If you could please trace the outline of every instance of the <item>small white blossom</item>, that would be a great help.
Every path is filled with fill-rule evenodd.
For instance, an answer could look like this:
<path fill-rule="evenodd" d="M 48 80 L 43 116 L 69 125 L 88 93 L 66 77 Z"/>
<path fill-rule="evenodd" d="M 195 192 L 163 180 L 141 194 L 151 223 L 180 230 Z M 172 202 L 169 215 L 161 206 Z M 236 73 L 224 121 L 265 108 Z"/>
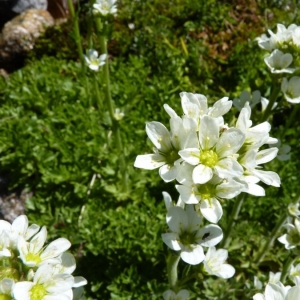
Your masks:
<path fill-rule="evenodd" d="M 281 85 L 281 89 L 287 101 L 293 104 L 297 104 L 300 103 L 300 77 L 296 76 L 293 76 L 288 82 L 287 78 L 283 78 L 282 84 Z"/>
<path fill-rule="evenodd" d="M 180 207 L 173 207 L 169 208 L 166 219 L 171 232 L 162 234 L 162 238 L 165 244 L 173 250 L 180 251 L 180 256 L 182 260 L 191 265 L 196 265 L 202 262 L 205 257 L 202 246 L 207 247 L 215 246 L 217 244 L 222 240 L 223 236 L 221 228 L 216 225 L 207 225 L 201 228 L 200 227 L 202 220 L 195 211 L 193 205 L 187 205 L 185 210 Z"/>
<path fill-rule="evenodd" d="M 47 261 L 59 262 L 58 257 L 59 255 L 70 248 L 71 244 L 67 239 L 63 238 L 59 238 L 50 243 L 45 249 L 43 248 L 46 240 L 47 234 L 47 230 L 44 225 L 39 233 L 38 233 L 28 242 L 21 236 L 19 237 L 18 244 L 18 249 L 20 253 L 20 257 L 25 265 L 27 265 L 31 267 L 38 266 Z"/>
<path fill-rule="evenodd" d="M 233 105 L 240 111 L 243 109 L 247 101 L 248 102 L 249 102 L 250 107 L 252 108 L 262 101 L 262 99 L 260 91 L 257 90 L 252 93 L 252 94 L 249 92 L 245 90 L 241 93 L 241 94 L 239 98 L 235 98 L 233 101 Z"/>
<path fill-rule="evenodd" d="M 289 223 L 285 224 L 284 226 L 287 230 L 288 232 L 280 237 L 279 236 L 278 241 L 284 244 L 286 249 L 290 249 L 294 248 L 300 244 L 300 220 L 296 219 L 294 221 L 294 225 Z"/>
<path fill-rule="evenodd" d="M 87 53 L 87 56 L 84 55 L 85 60 L 89 68 L 94 71 L 99 71 L 99 68 L 105 64 L 107 55 L 105 54 L 103 54 L 98 57 L 98 53 L 97 51 L 93 49 L 89 49 Z"/>
<path fill-rule="evenodd" d="M 277 49 L 271 53 L 271 55 L 264 59 L 265 62 L 270 69 L 272 73 L 292 73 L 296 70 L 293 68 L 288 68 L 291 64 L 293 60 L 292 54 L 288 53 L 284 53 Z"/>
<path fill-rule="evenodd" d="M 201 124 L 199 132 L 199 142 L 200 148 L 189 148 L 179 151 L 179 154 L 183 160 L 192 165 L 196 166 L 193 171 L 193 182 L 196 183 L 203 184 L 207 182 L 212 178 L 214 174 L 219 176 L 221 178 L 229 178 L 238 177 L 243 174 L 243 167 L 235 160 L 235 155 L 242 146 L 246 137 L 241 130 L 235 128 L 231 128 L 227 130 L 220 135 L 220 129 L 215 119 L 205 115 L 201 120 Z"/>
<path fill-rule="evenodd" d="M 11 279 L 5 278 L 0 281 L 0 299 L 6 300 L 13 299 L 11 298 L 13 295 L 14 281 Z"/>
<path fill-rule="evenodd" d="M 269 283 L 278 284 L 276 283 L 280 282 L 281 272 L 273 273 L 274 272 L 269 272 Z"/>
<path fill-rule="evenodd" d="M 117 13 L 117 11 L 116 0 L 96 0 L 96 2 L 93 6 L 94 11 L 93 9 L 94 14 L 100 14 L 104 16 L 111 14 L 112 15 L 116 15 Z"/>
<path fill-rule="evenodd" d="M 299 299 L 300 291 L 300 286 L 295 286 L 291 288 L 290 286 L 285 287 L 281 282 L 276 283 L 278 284 L 269 283 L 266 287 L 265 292 L 264 294 L 258 293 L 253 296 L 253 300 L 297 300 Z"/>
<path fill-rule="evenodd" d="M 204 262 L 204 267 L 207 272 L 212 275 L 225 279 L 231 278 L 235 273 L 235 269 L 231 265 L 224 263 L 227 260 L 228 256 L 228 251 L 224 249 L 218 249 L 217 251 L 215 247 L 210 247 L 207 252 L 205 258 Z"/>
<path fill-rule="evenodd" d="M 123 112 L 118 108 L 116 108 L 114 114 L 115 119 L 119 121 L 124 118 L 125 115 L 124 112 Z"/>
<path fill-rule="evenodd" d="M 74 283 L 74 279 L 71 275 L 63 273 L 53 275 L 53 267 L 49 265 L 45 264 L 37 269 L 32 282 L 26 281 L 18 282 L 16 283 L 13 291 L 15 300 L 31 300 L 35 299 L 44 300 L 50 299 L 71 300 L 73 299 L 72 287 Z"/>
<path fill-rule="evenodd" d="M 289 276 L 294 283 L 296 285 L 300 285 L 300 264 L 297 264 L 294 268 L 293 264 L 291 267 Z"/>
<path fill-rule="evenodd" d="M 298 217 L 300 216 L 299 204 L 298 202 L 296 203 L 290 203 L 288 206 L 288 211 L 291 216 Z"/>

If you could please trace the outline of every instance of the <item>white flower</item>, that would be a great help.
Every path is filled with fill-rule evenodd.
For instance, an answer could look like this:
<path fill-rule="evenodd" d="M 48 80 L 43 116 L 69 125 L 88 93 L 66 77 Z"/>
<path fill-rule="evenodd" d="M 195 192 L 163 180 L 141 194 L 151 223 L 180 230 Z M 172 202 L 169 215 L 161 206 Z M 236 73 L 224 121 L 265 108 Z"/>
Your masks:
<path fill-rule="evenodd" d="M 296 217 L 300 216 L 299 204 L 298 202 L 296 203 L 290 203 L 288 206 L 288 211 L 290 215 Z"/>
<path fill-rule="evenodd" d="M 184 117 L 192 119 L 196 124 L 198 129 L 200 123 L 200 119 L 205 116 L 209 116 L 216 119 L 217 123 L 222 126 L 224 122 L 222 116 L 227 113 L 230 109 L 232 105 L 232 101 L 225 97 L 221 99 L 214 103 L 213 107 L 208 107 L 207 99 L 204 95 L 200 94 L 196 94 L 184 92 L 180 93 L 182 108 L 184 113 Z"/>
<path fill-rule="evenodd" d="M 283 78 L 282 84 L 281 85 L 281 89 L 287 101 L 291 103 L 296 104 L 300 103 L 300 77 L 296 76 L 293 76 L 288 82 L 287 78 Z"/>
<path fill-rule="evenodd" d="M 231 265 L 223 263 L 227 260 L 228 256 L 228 251 L 224 249 L 218 249 L 217 251 L 215 247 L 210 247 L 207 252 L 205 258 L 204 263 L 204 267 L 207 272 L 212 275 L 225 279 L 230 278 L 235 274 L 235 270 Z"/>
<path fill-rule="evenodd" d="M 163 293 L 163 296 L 164 300 L 187 300 L 189 297 L 189 291 L 184 289 L 185 290 L 180 290 L 177 294 L 173 291 L 172 290 L 168 290 Z"/>
<path fill-rule="evenodd" d="M 106 63 L 106 59 L 107 55 L 105 54 L 100 55 L 100 57 L 98 57 L 98 53 L 97 51 L 93 49 L 89 49 L 87 53 L 87 56 L 84 55 L 85 60 L 89 68 L 94 71 L 98 71 L 100 67 L 104 65 Z"/>
<path fill-rule="evenodd" d="M 300 220 L 296 219 L 295 218 L 294 223 L 295 225 L 288 223 L 285 225 L 283 226 L 286 227 L 288 232 L 280 237 L 279 236 L 278 241 L 284 244 L 286 249 L 290 249 L 294 248 L 300 244 Z"/>
<path fill-rule="evenodd" d="M 10 242 L 10 246 L 12 249 L 16 249 L 19 237 L 21 236 L 26 240 L 30 239 L 33 235 L 37 233 L 40 227 L 38 225 L 34 224 L 28 227 L 28 220 L 27 216 L 23 215 L 19 215 L 11 224 L 9 222 L 2 220 L 0 220 L 0 236 L 2 231 L 3 232 L 7 233 L 5 235 L 9 237 Z M 0 242 L 1 244 L 1 240 L 0 238 Z"/>
<path fill-rule="evenodd" d="M 37 234 L 27 243 L 24 237 L 20 236 L 18 242 L 18 248 L 20 255 L 20 257 L 25 265 L 27 265 L 30 267 L 39 266 L 45 262 L 59 262 L 57 257 L 62 253 L 70 248 L 71 244 L 67 239 L 63 238 L 59 238 L 50 243 L 45 249 L 44 245 L 47 235 L 47 230 L 45 225 L 38 234 Z"/>
<path fill-rule="evenodd" d="M 289 53 L 284 53 L 281 51 L 277 49 L 276 49 L 271 53 L 272 54 L 264 59 L 264 60 L 267 65 L 270 69 L 272 73 L 292 73 L 297 69 L 293 68 L 288 68 L 291 64 L 293 60 L 293 56 Z"/>
<path fill-rule="evenodd" d="M 247 101 L 248 102 L 249 102 L 251 108 L 253 108 L 256 104 L 260 103 L 262 98 L 261 95 L 260 91 L 257 90 L 252 93 L 252 96 L 248 91 L 244 90 L 241 94 L 239 98 L 235 98 L 233 101 L 233 105 L 240 111 L 243 109 Z"/>
<path fill-rule="evenodd" d="M 74 279 L 71 275 L 63 273 L 53 275 L 53 270 L 51 265 L 45 264 L 38 268 L 35 274 L 32 282 L 25 281 L 16 283 L 13 291 L 15 300 L 46 300 L 51 299 L 68 300 L 72 300 L 73 296 L 72 287 L 74 283 Z"/>
<path fill-rule="evenodd" d="M 281 272 L 273 273 L 274 272 L 269 272 L 269 283 L 278 284 L 276 283 L 280 282 Z"/>
<path fill-rule="evenodd" d="M 270 52 L 274 49 L 274 45 L 271 44 L 270 39 L 266 34 L 263 34 L 262 36 L 255 39 L 256 41 L 257 39 L 259 47 L 261 47 L 261 48 Z"/>
<path fill-rule="evenodd" d="M 290 159 L 291 155 L 290 150 L 291 152 L 291 147 L 288 145 L 281 145 L 281 141 L 279 139 L 278 142 L 272 145 L 273 146 L 278 148 L 278 152 L 276 158 L 281 161 L 286 161 Z"/>
<path fill-rule="evenodd" d="M 94 14 L 98 14 L 99 13 L 104 16 L 108 15 L 109 14 L 116 15 L 117 13 L 117 11 L 116 0 L 96 0 L 96 2 L 97 3 L 93 4 L 94 11 L 93 9 Z"/>
<path fill-rule="evenodd" d="M 155 146 L 154 150 L 155 154 L 138 155 L 135 161 L 134 166 L 136 167 L 150 170 L 160 168 L 159 173 L 162 179 L 167 182 L 174 180 L 177 175 L 177 167 L 181 159 L 178 153 L 178 151 L 188 145 L 193 145 L 197 143 L 195 132 L 190 130 L 188 123 L 183 121 L 181 118 L 175 116 L 170 120 L 171 132 L 162 124 L 158 122 L 152 122 L 146 123 L 146 131 L 149 138 Z"/>
<path fill-rule="evenodd" d="M 260 290 L 261 288 L 262 290 L 263 285 L 261 281 L 259 280 L 257 276 L 254 276 L 254 286 L 255 288 Z"/>
<path fill-rule="evenodd" d="M 265 196 L 265 190 L 257 184 L 260 180 L 266 184 L 271 185 L 276 187 L 280 186 L 280 179 L 277 173 L 270 171 L 266 171 L 262 170 L 260 165 L 270 161 L 276 157 L 278 151 L 278 147 L 275 147 L 259 151 L 259 147 L 265 144 L 273 144 L 277 142 L 278 139 L 270 138 L 269 133 L 271 126 L 268 122 L 264 122 L 251 128 L 252 122 L 250 119 L 251 113 L 251 109 L 248 102 L 246 102 L 245 106 L 241 111 L 236 124 L 236 127 L 240 129 L 246 136 L 245 141 L 239 152 L 238 162 L 243 166 L 244 170 L 243 175 L 238 178 L 242 183 L 246 183 L 246 187 L 244 191 L 250 194 L 258 196 Z"/>
<path fill-rule="evenodd" d="M 118 108 L 116 108 L 114 114 L 114 118 L 119 121 L 124 118 L 125 115 L 124 112 L 123 112 Z"/>
<path fill-rule="evenodd" d="M 14 281 L 12 279 L 4 278 L 4 279 L 0 281 L 0 299 L 6 300 L 13 299 L 11 298 L 13 295 Z"/>
<path fill-rule="evenodd" d="M 215 119 L 205 115 L 201 120 L 201 123 L 199 133 L 199 140 L 200 148 L 189 148 L 179 151 L 179 154 L 183 160 L 192 165 L 196 166 L 193 171 L 193 179 L 194 183 L 204 184 L 210 180 L 213 176 L 215 174 L 222 178 L 229 178 L 241 176 L 243 173 L 243 169 L 240 164 L 236 161 L 235 156 L 236 152 L 242 147 L 245 137 L 245 135 L 239 129 L 233 128 L 228 129 L 220 135 L 220 130 L 218 124 Z"/>
<path fill-rule="evenodd" d="M 288 286 L 287 287 L 283 286 L 281 282 L 276 283 L 278 284 L 269 283 L 266 287 L 265 292 L 264 294 L 258 293 L 252 297 L 255 300 L 298 300 L 299 298 L 300 290 L 300 286 L 296 286 L 292 287 Z"/>
<path fill-rule="evenodd" d="M 170 210 L 168 209 L 174 206 L 173 203 L 171 196 L 166 192 L 162 192 L 165 204 L 167 210 Z M 182 201 L 179 196 L 178 202 L 177 200 L 176 206 L 182 207 L 184 210 L 185 205 L 183 201 Z"/>
<path fill-rule="evenodd" d="M 217 223 L 222 216 L 223 212 L 221 204 L 218 200 L 223 199 L 231 199 L 235 197 L 241 193 L 244 189 L 244 185 L 237 182 L 230 178 L 226 180 L 222 179 L 215 175 L 213 177 L 211 180 L 204 184 L 195 184 L 192 179 L 193 166 L 183 163 L 180 168 L 179 174 L 177 180 L 183 185 L 176 185 L 176 188 L 180 194 L 179 199 L 183 202 L 187 204 L 196 204 L 196 210 L 200 209 L 202 215 L 209 221 L 213 223 Z"/>
<path fill-rule="evenodd" d="M 300 285 L 300 264 L 297 264 L 295 268 L 292 264 L 289 276 L 294 283 L 296 285 Z"/>
<path fill-rule="evenodd" d="M 202 246 L 209 247 L 214 246 L 222 240 L 223 236 L 221 228 L 216 225 L 207 225 L 200 229 L 200 227 L 202 220 L 195 211 L 193 205 L 187 205 L 186 210 L 185 210 L 180 207 L 171 207 L 168 211 L 166 219 L 169 227 L 172 232 L 162 234 L 162 238 L 165 244 L 173 250 L 180 251 L 180 256 L 182 260 L 189 264 L 194 265 L 201 263 L 205 257 Z"/>

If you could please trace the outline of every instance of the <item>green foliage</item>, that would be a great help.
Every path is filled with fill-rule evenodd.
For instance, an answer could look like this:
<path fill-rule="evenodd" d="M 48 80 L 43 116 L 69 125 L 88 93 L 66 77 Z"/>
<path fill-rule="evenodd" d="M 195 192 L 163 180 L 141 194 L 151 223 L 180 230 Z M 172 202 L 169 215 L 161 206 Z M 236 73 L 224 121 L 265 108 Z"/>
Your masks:
<path fill-rule="evenodd" d="M 125 0 L 120 3 L 109 46 L 112 97 L 117 107 L 124 111 L 125 116 L 120 122 L 121 132 L 130 178 L 130 189 L 128 193 L 121 192 L 121 174 L 118 161 L 120 155 L 115 146 L 106 106 L 97 102 L 93 84 L 94 74 L 88 72 L 86 85 L 78 62 L 71 22 L 49 30 L 39 41 L 23 69 L 11 74 L 9 80 L 0 77 L 0 173 L 9 174 L 10 189 L 26 189 L 33 192 L 33 197 L 27 201 L 26 213 L 32 222 L 47 226 L 51 240 L 63 235 L 73 243 L 72 251 L 78 260 L 77 273 L 87 278 L 89 283 L 86 289 L 87 299 L 161 299 L 162 292 L 168 288 L 165 271 L 165 252 L 160 234 L 166 231 L 165 214 L 161 191 L 167 190 L 176 200 L 178 196 L 173 184 L 163 184 L 156 172 L 133 169 L 133 162 L 138 154 L 151 152 L 151 144 L 146 138 L 145 122 L 155 120 L 167 124 L 168 117 L 163 108 L 164 102 L 180 112 L 179 92 L 184 91 L 206 94 L 211 102 L 224 96 L 237 97 L 243 89 L 260 89 L 263 96 L 268 96 L 269 74 L 263 62 L 263 53 L 252 40 L 283 19 L 282 5 L 267 6 L 267 1 L 221 1 L 168 0 L 130 1 Z M 233 230 L 229 251 L 229 262 L 236 267 L 236 276 L 230 280 L 203 277 L 201 269 L 192 290 L 192 299 L 250 299 L 253 294 L 253 276 L 271 271 L 276 272 L 281 268 L 287 254 L 282 245 L 276 244 L 259 268 L 251 263 L 273 228 L 281 213 L 297 194 L 297 171 L 300 163 L 298 121 L 285 133 L 284 126 L 293 107 L 286 104 L 273 117 L 273 137 L 284 136 L 293 148 L 293 159 L 287 163 L 276 161 L 269 165 L 270 170 L 280 170 L 283 187 L 267 189 L 267 196 L 262 198 L 249 197 L 242 209 L 240 219 Z M 95 48 L 99 49 L 96 34 L 88 31 L 89 17 L 87 7 L 81 9 L 81 27 L 83 35 L 83 45 L 87 48 L 89 33 Z M 223 202 L 224 214 L 221 225 L 224 229 L 233 205 L 232 201 Z M 300 18 L 292 13 L 293 5 L 290 3 L 289 20 L 285 19 L 285 25 Z M 99 87 L 104 86 L 101 72 L 96 78 Z M 258 120 L 260 115 L 253 113 L 254 120 Z M 100 99 L 104 99 L 104 94 L 100 91 Z M 128 24 L 135 24 L 131 30 Z"/>

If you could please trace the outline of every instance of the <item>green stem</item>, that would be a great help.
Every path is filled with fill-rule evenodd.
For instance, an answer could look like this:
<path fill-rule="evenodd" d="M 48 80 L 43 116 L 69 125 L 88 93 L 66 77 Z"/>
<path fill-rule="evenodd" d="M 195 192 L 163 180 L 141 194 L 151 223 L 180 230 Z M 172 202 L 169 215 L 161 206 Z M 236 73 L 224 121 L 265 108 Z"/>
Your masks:
<path fill-rule="evenodd" d="M 283 267 L 282 273 L 281 274 L 280 281 L 284 284 L 285 281 L 291 266 L 297 258 L 292 258 L 292 254 L 291 251 Z"/>
<path fill-rule="evenodd" d="M 103 108 L 102 100 L 100 94 L 98 86 L 98 81 L 97 79 L 98 73 L 95 73 L 93 77 L 94 90 L 95 92 L 97 102 L 97 106 L 99 111 Z"/>
<path fill-rule="evenodd" d="M 270 96 L 268 105 L 267 106 L 265 111 L 262 116 L 261 122 L 267 121 L 270 115 L 271 115 L 271 111 L 276 100 L 281 90 L 281 86 L 278 76 L 274 75 L 273 77 L 272 84 L 272 91 Z"/>
<path fill-rule="evenodd" d="M 73 2 L 72 0 L 68 0 L 68 5 L 71 17 L 73 21 L 74 30 L 75 36 L 75 40 L 77 47 L 81 63 L 83 72 L 85 73 L 86 69 L 86 67 L 83 52 L 81 41 L 81 37 L 80 32 L 78 19 L 75 13 Z"/>
<path fill-rule="evenodd" d="M 284 135 L 290 127 L 294 120 L 296 116 L 299 109 L 299 105 L 294 105 L 293 111 L 292 111 L 291 115 L 287 119 L 285 127 L 280 136 L 280 140 L 282 140 L 284 136 Z"/>
<path fill-rule="evenodd" d="M 117 148 L 119 155 L 119 159 L 121 175 L 122 179 L 123 191 L 126 192 L 128 191 L 128 178 L 126 162 L 122 143 L 119 123 L 116 119 L 114 113 L 113 100 L 112 102 L 110 87 L 109 66 L 108 55 L 106 56 L 106 62 L 103 67 L 104 75 L 104 80 L 105 96 L 109 114 L 111 121 L 113 134 L 115 138 Z M 100 34 L 99 38 L 101 50 L 102 54 L 108 54 L 107 49 L 107 44 L 106 37 L 102 33 L 103 27 L 101 23 L 101 19 L 96 17 L 96 28 Z"/>
<path fill-rule="evenodd" d="M 248 194 L 244 193 L 238 196 L 234 204 L 233 210 L 230 216 L 227 228 L 224 234 L 223 241 L 222 239 L 221 247 L 225 247 L 226 248 L 228 243 L 228 239 L 237 219 L 243 203 L 246 199 Z"/>
<path fill-rule="evenodd" d="M 280 218 L 277 223 L 271 234 L 271 236 L 267 242 L 265 244 L 263 248 L 258 254 L 255 260 L 254 259 L 254 263 L 259 264 L 264 257 L 268 250 L 273 244 L 277 236 L 277 234 L 281 227 L 284 223 L 287 217 L 287 213 L 285 212 Z"/>
<path fill-rule="evenodd" d="M 170 288 L 174 289 L 176 286 L 178 278 L 178 271 L 177 269 L 180 258 L 180 256 L 176 254 L 170 253 L 167 260 L 167 272 Z"/>
<path fill-rule="evenodd" d="M 271 234 L 271 236 L 264 246 L 262 250 L 259 253 L 254 261 L 256 264 L 260 263 L 263 258 L 267 252 L 269 248 L 273 245 L 274 241 L 275 240 L 280 229 L 284 223 L 287 217 L 287 212 L 285 211 L 284 213 L 278 221 L 276 225 Z M 295 198 L 298 199 L 294 202 L 299 202 L 300 198 L 300 188 Z"/>

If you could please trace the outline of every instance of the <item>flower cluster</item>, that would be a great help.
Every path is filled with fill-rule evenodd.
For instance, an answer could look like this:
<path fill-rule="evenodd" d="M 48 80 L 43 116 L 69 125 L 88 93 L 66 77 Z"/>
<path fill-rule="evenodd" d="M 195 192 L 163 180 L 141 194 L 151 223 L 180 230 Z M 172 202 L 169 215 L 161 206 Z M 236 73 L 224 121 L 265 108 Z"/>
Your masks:
<path fill-rule="evenodd" d="M 98 14 L 102 15 L 103 16 L 112 15 L 116 15 L 117 13 L 117 11 L 116 0 L 96 0 L 96 2 L 97 3 L 93 4 L 93 13 L 97 15 Z"/>
<path fill-rule="evenodd" d="M 165 104 L 164 108 L 170 117 L 170 131 L 162 124 L 158 122 L 150 122 L 146 124 L 146 133 L 154 145 L 154 154 L 138 155 L 135 161 L 135 167 L 151 170 L 157 168 L 162 179 L 167 182 L 176 179 L 179 184 L 175 186 L 180 195 L 180 201 L 187 205 L 193 205 L 204 218 L 213 223 L 217 223 L 223 214 L 220 200 L 233 198 L 243 192 L 258 196 L 264 196 L 266 191 L 259 185 L 259 181 L 276 187 L 280 186 L 280 177 L 274 172 L 262 170 L 262 165 L 276 157 L 279 148 L 275 147 L 259 150 L 262 145 L 276 143 L 277 140 L 269 136 L 270 124 L 265 122 L 256 126 L 252 126 L 250 105 L 247 101 L 241 110 L 234 127 L 229 127 L 225 124 L 223 116 L 231 109 L 232 103 L 228 98 L 223 98 L 216 102 L 212 107 L 208 107 L 207 98 L 203 95 L 184 92 L 180 94 L 183 112 L 183 116 L 179 117 L 171 107 Z"/>
<path fill-rule="evenodd" d="M 289 25 L 287 28 L 281 24 L 277 24 L 277 33 L 274 33 L 270 30 L 268 30 L 270 37 L 265 34 L 258 38 L 257 39 L 259 46 L 265 50 L 271 53 L 266 59 L 265 57 L 265 62 L 270 69 L 272 73 L 292 73 L 300 67 L 300 63 L 298 55 L 300 48 L 300 27 L 294 24 Z"/>
<path fill-rule="evenodd" d="M 76 267 L 75 259 L 73 255 L 64 251 L 69 249 L 71 244 L 66 238 L 58 238 L 46 246 L 44 245 L 47 235 L 46 227 L 41 228 L 35 224 L 28 226 L 28 220 L 26 216 L 22 215 L 15 219 L 12 224 L 4 220 L 0 220 L 0 260 L 2 265 L 0 275 L 0 299 L 10 300 L 42 300 L 53 299 L 70 300 L 74 299 L 78 300 L 83 299 L 81 287 L 88 282 L 82 277 L 74 277 L 71 275 Z"/>
<path fill-rule="evenodd" d="M 265 292 L 264 294 L 260 293 L 258 293 L 253 296 L 253 300 L 297 300 L 299 299 L 300 291 L 300 286 L 298 285 L 297 285 L 293 287 L 289 286 L 284 286 L 280 281 L 276 283 L 268 283 L 266 287 Z"/>
<path fill-rule="evenodd" d="M 270 37 L 265 34 L 258 38 L 257 39 L 259 46 L 271 53 L 271 54 L 264 59 L 271 72 L 275 74 L 292 74 L 299 69 L 300 65 L 299 53 L 300 49 L 300 26 L 292 24 L 286 28 L 283 24 L 277 24 L 277 33 L 274 33 L 270 30 L 268 30 Z M 284 77 L 281 85 L 281 89 L 287 101 L 294 104 L 300 103 L 300 77 L 296 76 L 289 79 Z"/>

